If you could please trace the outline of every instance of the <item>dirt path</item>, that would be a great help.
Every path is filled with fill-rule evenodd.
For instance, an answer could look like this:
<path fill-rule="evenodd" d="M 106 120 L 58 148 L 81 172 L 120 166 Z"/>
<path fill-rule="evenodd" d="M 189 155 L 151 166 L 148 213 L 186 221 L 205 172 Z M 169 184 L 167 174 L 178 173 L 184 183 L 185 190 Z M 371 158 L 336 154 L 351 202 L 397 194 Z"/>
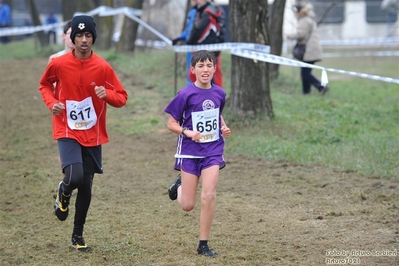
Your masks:
<path fill-rule="evenodd" d="M 167 196 L 167 188 L 177 174 L 172 170 L 175 136 L 163 129 L 154 134 L 141 134 L 123 135 L 110 128 L 111 143 L 104 145 L 104 175 L 96 177 L 93 189 L 94 195 L 85 233 L 95 248 L 94 255 L 82 257 L 70 250 L 65 251 L 73 219 L 58 223 L 51 214 L 51 194 L 60 177 L 57 161 L 57 148 L 51 138 L 50 114 L 42 102 L 38 90 L 38 81 L 46 64 L 45 58 L 32 60 L 10 61 L 1 65 L 0 109 L 1 135 L 0 165 L 2 172 L 0 179 L 0 229 L 0 265 L 69 265 L 74 262 L 86 265 L 324 265 L 336 259 L 350 259 L 363 265 L 399 265 L 399 257 L 377 252 L 388 251 L 396 254 L 399 240 L 398 183 L 386 178 L 365 176 L 352 172 L 326 168 L 320 165 L 304 165 L 281 161 L 275 162 L 226 154 L 227 168 L 222 170 L 218 191 L 217 212 L 212 233 L 212 246 L 222 255 L 210 262 L 194 255 L 198 237 L 198 206 L 192 213 L 183 213 Z M 141 91 L 130 87 L 136 97 Z M 342 251 L 353 253 L 349 258 Z M 58 254 L 66 254 L 67 258 L 60 258 Z"/>

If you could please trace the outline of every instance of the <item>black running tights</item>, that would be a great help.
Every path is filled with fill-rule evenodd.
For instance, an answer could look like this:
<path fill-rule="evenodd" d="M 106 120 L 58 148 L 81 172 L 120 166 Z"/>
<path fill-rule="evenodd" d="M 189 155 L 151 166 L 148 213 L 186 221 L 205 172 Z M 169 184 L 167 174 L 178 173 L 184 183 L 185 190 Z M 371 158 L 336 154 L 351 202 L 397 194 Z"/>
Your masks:
<path fill-rule="evenodd" d="M 82 164 L 73 164 L 65 167 L 64 171 L 65 175 L 63 182 L 63 190 L 65 194 L 69 194 L 75 189 L 79 190 L 78 191 L 75 204 L 75 209 L 74 226 L 73 235 L 77 235 L 82 236 L 88 210 L 91 202 L 92 190 L 92 185 L 94 174 L 92 173 L 84 173 L 83 166 Z"/>

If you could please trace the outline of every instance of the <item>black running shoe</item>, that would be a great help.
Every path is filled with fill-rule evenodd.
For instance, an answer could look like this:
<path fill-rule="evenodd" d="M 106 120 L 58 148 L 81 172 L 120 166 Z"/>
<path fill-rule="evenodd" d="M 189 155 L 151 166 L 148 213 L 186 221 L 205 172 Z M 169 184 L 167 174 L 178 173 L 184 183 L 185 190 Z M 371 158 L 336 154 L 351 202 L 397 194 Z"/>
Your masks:
<path fill-rule="evenodd" d="M 329 87 L 327 86 L 326 86 L 322 87 L 322 89 L 320 91 L 320 95 L 322 96 L 326 94 L 329 90 Z"/>
<path fill-rule="evenodd" d="M 87 246 L 83 237 L 82 236 L 74 235 L 73 234 L 71 241 L 73 247 L 77 250 L 81 252 L 87 252 L 91 251 L 91 247 Z"/>
<path fill-rule="evenodd" d="M 212 257 L 214 257 L 218 255 L 217 253 L 211 250 L 208 246 L 209 245 L 205 245 L 203 246 L 199 246 L 197 250 L 198 254 L 201 255 Z"/>
<path fill-rule="evenodd" d="M 177 177 L 177 178 L 174 183 L 172 183 L 168 190 L 169 196 L 171 200 L 176 200 L 177 198 L 177 192 L 178 188 L 181 184 L 181 174 L 179 173 Z"/>
<path fill-rule="evenodd" d="M 61 181 L 58 186 L 56 194 L 56 200 L 54 206 L 54 212 L 58 219 L 62 221 L 66 220 L 68 216 L 69 208 L 68 208 L 71 195 L 65 195 L 61 190 L 62 181 Z"/>

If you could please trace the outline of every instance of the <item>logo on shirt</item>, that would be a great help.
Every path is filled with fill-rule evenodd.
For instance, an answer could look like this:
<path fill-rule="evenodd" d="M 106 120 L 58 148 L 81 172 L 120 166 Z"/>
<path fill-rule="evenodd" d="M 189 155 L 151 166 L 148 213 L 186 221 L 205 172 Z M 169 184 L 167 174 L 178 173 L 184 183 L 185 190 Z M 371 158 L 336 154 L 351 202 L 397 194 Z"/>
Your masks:
<path fill-rule="evenodd" d="M 78 27 L 81 31 L 82 30 L 85 28 L 85 24 L 83 23 L 79 23 Z"/>
<path fill-rule="evenodd" d="M 215 108 L 215 103 L 214 105 L 213 101 L 209 100 L 205 100 L 202 105 L 203 110 L 211 110 Z"/>

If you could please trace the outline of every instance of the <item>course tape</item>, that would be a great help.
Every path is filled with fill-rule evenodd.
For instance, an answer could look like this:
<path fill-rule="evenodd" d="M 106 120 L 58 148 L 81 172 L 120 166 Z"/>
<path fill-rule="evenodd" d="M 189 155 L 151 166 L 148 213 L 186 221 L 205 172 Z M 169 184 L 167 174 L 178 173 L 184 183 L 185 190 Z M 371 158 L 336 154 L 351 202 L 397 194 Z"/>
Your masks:
<path fill-rule="evenodd" d="M 320 42 L 322 46 L 338 46 L 353 45 L 357 46 L 362 45 L 386 45 L 390 44 L 397 45 L 399 44 L 399 37 L 385 37 L 381 38 L 375 38 L 359 39 L 339 40 L 321 40 Z"/>
<path fill-rule="evenodd" d="M 399 51 L 364 51 L 362 52 L 346 52 L 336 53 L 323 53 L 323 58 L 327 58 L 348 57 L 368 57 L 372 56 L 374 57 L 379 56 L 377 57 L 382 57 L 399 56 Z"/>
<path fill-rule="evenodd" d="M 47 31 L 52 30 L 55 28 L 62 27 L 67 23 L 65 22 L 61 22 L 59 23 L 51 24 L 51 25 L 31 26 L 15 27 L 1 28 L 0 31 L 0 37 L 3 36 L 9 36 L 22 35 L 29 34 L 41 31 Z"/>
<path fill-rule="evenodd" d="M 382 81 L 386 82 L 399 84 L 399 79 L 398 79 L 387 77 L 362 73 L 350 71 L 336 69 L 330 68 L 325 68 L 325 70 L 332 72 L 334 72 L 344 74 L 355 76 L 363 78 L 371 79 L 373 80 Z"/>
<path fill-rule="evenodd" d="M 75 12 L 74 15 L 83 15 L 83 14 L 92 16 L 96 15 L 103 16 L 112 16 L 116 15 L 123 14 L 127 16 L 134 16 L 138 17 L 142 15 L 142 10 L 133 8 L 127 7 L 114 8 L 106 6 L 100 6 L 90 11 L 85 13 L 81 12 Z"/>
<path fill-rule="evenodd" d="M 328 82 L 327 71 L 350 75 L 365 78 L 399 84 L 399 79 L 392 78 L 349 71 L 322 67 L 270 54 L 270 46 L 251 43 L 226 43 L 202 45 L 192 45 L 172 46 L 172 41 L 157 31 L 148 24 L 139 18 L 142 14 L 141 10 L 125 7 L 117 8 L 113 8 L 106 6 L 102 6 L 85 13 L 75 13 L 75 15 L 81 14 L 105 16 L 110 16 L 123 14 L 146 28 L 161 39 L 166 45 L 166 47 L 171 47 L 176 53 L 189 52 L 194 52 L 200 50 L 220 51 L 225 50 L 229 50 L 231 54 L 242 57 L 254 60 L 283 65 L 298 67 L 306 67 L 319 69 L 322 71 L 321 82 L 325 86 Z M 27 34 L 39 31 L 47 31 L 59 27 L 63 27 L 66 22 L 62 22 L 56 24 L 48 25 L 25 27 L 0 28 L 0 36 L 6 36 Z M 399 37 L 394 38 L 355 40 L 331 41 L 324 45 L 336 45 L 340 43 L 343 45 L 351 45 L 391 43 L 399 43 Z"/>
<path fill-rule="evenodd" d="M 326 85 L 328 82 L 327 74 L 326 71 L 334 72 L 344 74 L 365 78 L 386 82 L 399 84 L 399 79 L 368 74 L 351 71 L 342 70 L 331 68 L 326 68 L 314 65 L 309 64 L 299 61 L 278 56 L 258 51 L 254 51 L 246 49 L 231 49 L 231 54 L 238 56 L 247 58 L 252 59 L 256 62 L 256 61 L 260 61 L 277 64 L 298 67 L 307 67 L 314 68 L 322 70 L 322 74 L 321 81 L 322 85 Z"/>
<path fill-rule="evenodd" d="M 101 6 L 86 13 L 77 12 L 73 15 L 77 15 L 86 14 L 92 16 L 96 15 L 103 16 L 107 16 L 123 14 L 131 18 L 135 20 L 139 18 L 137 17 L 142 15 L 142 10 L 126 7 L 117 8 L 113 8 L 106 6 Z M 40 31 L 46 31 L 51 30 L 55 28 L 63 27 L 67 22 L 62 22 L 49 25 L 31 26 L 16 27 L 0 28 L 0 36 L 6 36 L 23 35 L 33 33 Z M 139 20 L 142 22 L 136 21 L 141 24 L 143 21 Z M 169 40 L 166 37 L 165 40 Z"/>
<path fill-rule="evenodd" d="M 225 50 L 240 49 L 238 48 L 245 49 L 250 49 L 260 51 L 267 53 L 270 53 L 270 46 L 266 45 L 251 43 L 238 43 L 227 42 L 225 43 L 214 44 L 194 45 L 179 45 L 173 46 L 174 51 L 179 53 L 186 52 L 194 52 L 199 50 L 220 51 Z"/>

